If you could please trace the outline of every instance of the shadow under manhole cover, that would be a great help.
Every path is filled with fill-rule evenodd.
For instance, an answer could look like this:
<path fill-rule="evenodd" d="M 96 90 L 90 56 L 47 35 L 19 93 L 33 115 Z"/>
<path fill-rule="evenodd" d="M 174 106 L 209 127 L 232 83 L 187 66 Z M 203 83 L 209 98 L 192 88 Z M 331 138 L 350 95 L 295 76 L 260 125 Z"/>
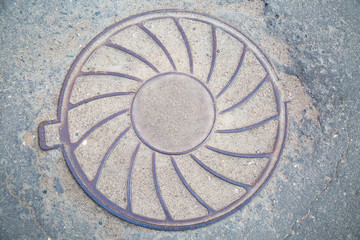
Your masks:
<path fill-rule="evenodd" d="M 184 230 L 200 227 L 220 220 L 244 206 L 259 192 L 269 179 L 276 167 L 283 148 L 286 131 L 286 107 L 277 84 L 276 74 L 266 57 L 254 43 L 233 27 L 212 17 L 184 11 L 161 10 L 130 17 L 109 27 L 97 36 L 83 49 L 68 72 L 60 95 L 57 120 L 40 123 L 39 129 L 40 147 L 45 150 L 61 147 L 67 163 L 74 177 L 91 198 L 111 213 L 126 221 L 145 227 L 164 230 Z"/>

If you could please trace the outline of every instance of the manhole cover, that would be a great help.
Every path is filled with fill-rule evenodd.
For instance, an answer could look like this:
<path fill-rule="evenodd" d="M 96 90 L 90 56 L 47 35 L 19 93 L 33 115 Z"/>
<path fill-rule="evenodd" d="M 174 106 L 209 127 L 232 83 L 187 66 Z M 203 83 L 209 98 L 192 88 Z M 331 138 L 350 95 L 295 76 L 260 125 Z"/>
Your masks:
<path fill-rule="evenodd" d="M 196 228 L 218 221 L 246 205 L 262 188 L 271 176 L 277 164 L 283 147 L 286 131 L 286 107 L 281 97 L 275 72 L 266 57 L 253 42 L 236 29 L 212 17 L 189 12 L 162 10 L 130 17 L 106 29 L 92 40 L 81 52 L 68 72 L 60 95 L 57 120 L 40 123 L 39 129 L 40 147 L 45 150 L 61 147 L 70 170 L 83 189 L 100 205 L 123 220 L 146 227 L 165 230 L 182 230 Z"/>

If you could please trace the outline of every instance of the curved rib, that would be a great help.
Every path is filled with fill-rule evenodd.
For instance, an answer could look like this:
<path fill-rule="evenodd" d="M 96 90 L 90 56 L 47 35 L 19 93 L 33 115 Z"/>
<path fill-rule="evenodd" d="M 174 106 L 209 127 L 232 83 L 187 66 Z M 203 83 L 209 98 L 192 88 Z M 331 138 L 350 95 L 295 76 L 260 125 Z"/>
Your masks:
<path fill-rule="evenodd" d="M 177 71 L 175 64 L 169 53 L 165 47 L 157 37 L 149 30 L 142 24 L 137 24 L 138 26 L 139 27 L 151 37 L 161 48 L 166 55 L 172 66 L 175 72 L 176 71 Z"/>
<path fill-rule="evenodd" d="M 265 124 L 273 120 L 277 120 L 279 117 L 279 115 L 276 115 L 269 118 L 255 124 L 248 126 L 240 128 L 231 129 L 223 130 L 217 130 L 216 133 L 234 133 L 246 131 L 256 128 Z"/>
<path fill-rule="evenodd" d="M 156 163 L 155 152 L 153 152 L 152 159 L 152 168 L 154 181 L 155 187 L 157 194 L 158 197 L 162 207 L 164 211 L 166 216 L 166 220 L 170 220 L 171 221 L 173 220 L 166 206 L 161 193 L 158 183 L 156 169 Z"/>
<path fill-rule="evenodd" d="M 109 97 L 117 96 L 128 95 L 135 94 L 135 92 L 113 92 L 115 93 L 111 93 L 100 95 L 95 96 L 84 100 L 74 104 L 70 103 L 68 105 L 69 110 L 79 106 L 80 105 L 96 100 Z"/>
<path fill-rule="evenodd" d="M 186 181 L 182 174 L 181 173 L 173 157 L 171 155 L 171 160 L 174 168 L 177 174 L 180 178 L 182 182 L 191 194 L 195 197 L 197 201 L 201 204 L 208 210 L 209 214 L 215 212 L 215 210 L 213 209 L 204 202 L 195 192 L 189 185 Z"/>
<path fill-rule="evenodd" d="M 265 157 L 269 158 L 270 157 L 272 153 L 254 154 L 249 154 L 235 153 L 226 151 L 212 147 L 207 145 L 206 148 L 208 148 L 208 149 L 222 154 L 236 157 L 245 158 L 260 158 Z"/>
<path fill-rule="evenodd" d="M 141 144 L 140 142 L 139 142 L 133 154 L 131 161 L 131 165 L 129 171 L 128 179 L 127 192 L 127 205 L 126 210 L 131 211 L 132 211 L 131 200 L 131 180 L 134 164 L 136 156 L 138 152 L 139 148 Z"/>
<path fill-rule="evenodd" d="M 105 155 L 101 162 L 101 163 L 94 178 L 91 182 L 91 184 L 95 187 L 99 178 L 101 171 L 105 163 L 105 162 L 108 158 L 110 154 L 115 147 L 116 145 L 123 136 L 127 133 L 130 128 L 131 127 L 128 127 L 117 137 L 108 150 Z"/>
<path fill-rule="evenodd" d="M 244 103 L 250 99 L 263 85 L 263 84 L 269 80 L 269 76 L 267 74 L 266 76 L 254 90 L 249 95 L 239 102 L 228 108 L 220 112 L 220 114 L 223 114 L 229 111 L 230 111 Z"/>
<path fill-rule="evenodd" d="M 216 172 L 210 168 L 208 167 L 202 162 L 192 154 L 189 155 L 199 164 L 199 165 L 212 174 L 217 177 L 229 183 L 245 188 L 247 192 L 251 187 L 252 189 L 252 186 L 245 184 L 237 182 L 225 177 L 222 175 Z"/>
<path fill-rule="evenodd" d="M 216 38 L 216 27 L 214 26 L 212 26 L 212 34 L 213 48 L 212 59 L 211 68 L 210 68 L 206 83 L 209 83 L 211 77 L 213 72 L 216 60 L 217 41 Z"/>
<path fill-rule="evenodd" d="M 226 85 L 219 93 L 216 97 L 217 98 L 219 98 L 228 88 L 232 83 L 237 75 L 243 63 L 245 56 L 245 55 L 248 50 L 246 44 L 243 49 L 243 51 L 239 61 L 239 63 L 232 77 Z"/>
<path fill-rule="evenodd" d="M 144 58 L 141 56 L 132 51 L 121 46 L 116 44 L 114 44 L 109 41 L 105 43 L 105 46 L 111 47 L 122 51 L 127 53 L 133 56 L 146 64 L 156 72 L 159 73 L 159 70 L 152 64 Z"/>
<path fill-rule="evenodd" d="M 82 72 L 77 76 L 81 76 L 98 75 L 108 75 L 120 77 L 126 78 L 132 80 L 139 82 L 143 82 L 144 81 L 134 76 L 120 73 L 116 72 L 100 71 L 91 71 L 89 72 Z"/>
<path fill-rule="evenodd" d="M 106 118 L 99 122 L 84 134 L 77 142 L 73 143 L 72 142 L 72 147 L 74 151 L 82 141 L 90 134 L 102 125 L 114 118 L 127 112 L 130 109 L 125 109 L 110 116 Z"/>
<path fill-rule="evenodd" d="M 274 90 L 274 94 L 276 99 L 277 105 L 277 112 L 280 113 L 280 105 L 281 99 L 280 101 L 280 96 L 279 96 L 280 94 L 277 88 L 274 84 L 275 83 L 271 81 L 272 86 Z"/>
<path fill-rule="evenodd" d="M 179 19 L 174 18 L 173 19 L 176 24 L 178 29 L 181 34 L 186 46 L 189 59 L 190 72 L 193 73 L 193 61 L 191 49 L 187 38 L 185 33 L 178 20 Z"/>
<path fill-rule="evenodd" d="M 287 138 L 288 128 L 288 107 L 287 105 L 293 101 L 286 101 L 285 103 L 284 101 L 285 107 L 285 123 L 284 136 L 284 140 L 282 144 L 279 156 L 279 160 L 280 158 L 280 156 L 282 156 L 283 151 L 285 147 L 285 142 Z"/>

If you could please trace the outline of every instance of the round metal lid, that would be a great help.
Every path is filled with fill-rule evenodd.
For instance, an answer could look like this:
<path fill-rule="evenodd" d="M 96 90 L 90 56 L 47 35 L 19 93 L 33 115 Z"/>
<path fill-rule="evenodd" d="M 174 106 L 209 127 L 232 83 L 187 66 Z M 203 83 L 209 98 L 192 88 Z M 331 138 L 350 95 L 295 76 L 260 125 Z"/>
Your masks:
<path fill-rule="evenodd" d="M 60 95 L 57 120 L 40 123 L 39 129 L 40 147 L 45 150 L 61 147 L 70 170 L 78 182 L 91 198 L 111 213 L 126 221 L 142 226 L 162 230 L 183 230 L 196 228 L 218 221 L 246 205 L 262 188 L 270 178 L 278 163 L 286 136 L 287 112 L 278 85 L 275 71 L 267 58 L 254 43 L 233 27 L 213 17 L 196 13 L 173 10 L 159 10 L 130 17 L 111 26 L 95 37 L 81 52 L 68 72 Z M 54 134 L 58 134 L 61 143 L 51 145 L 48 128 L 52 125 L 58 127 Z"/>

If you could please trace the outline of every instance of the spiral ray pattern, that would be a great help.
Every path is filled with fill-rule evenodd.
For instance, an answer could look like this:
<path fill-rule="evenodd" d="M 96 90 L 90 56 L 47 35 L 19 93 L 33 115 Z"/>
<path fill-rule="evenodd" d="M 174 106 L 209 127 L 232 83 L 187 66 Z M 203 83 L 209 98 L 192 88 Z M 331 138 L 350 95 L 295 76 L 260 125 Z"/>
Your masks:
<path fill-rule="evenodd" d="M 93 39 L 79 55 L 68 73 L 60 98 L 58 120 L 61 124 L 59 130 L 65 157 L 72 173 L 83 188 L 96 202 L 115 215 L 129 222 L 151 228 L 167 230 L 180 230 L 196 228 L 215 222 L 243 207 L 258 193 L 270 178 L 279 160 L 286 136 L 286 105 L 282 100 L 275 71 L 267 58 L 254 43 L 233 27 L 212 17 L 183 11 L 160 10 L 128 18 L 108 28 Z"/>

